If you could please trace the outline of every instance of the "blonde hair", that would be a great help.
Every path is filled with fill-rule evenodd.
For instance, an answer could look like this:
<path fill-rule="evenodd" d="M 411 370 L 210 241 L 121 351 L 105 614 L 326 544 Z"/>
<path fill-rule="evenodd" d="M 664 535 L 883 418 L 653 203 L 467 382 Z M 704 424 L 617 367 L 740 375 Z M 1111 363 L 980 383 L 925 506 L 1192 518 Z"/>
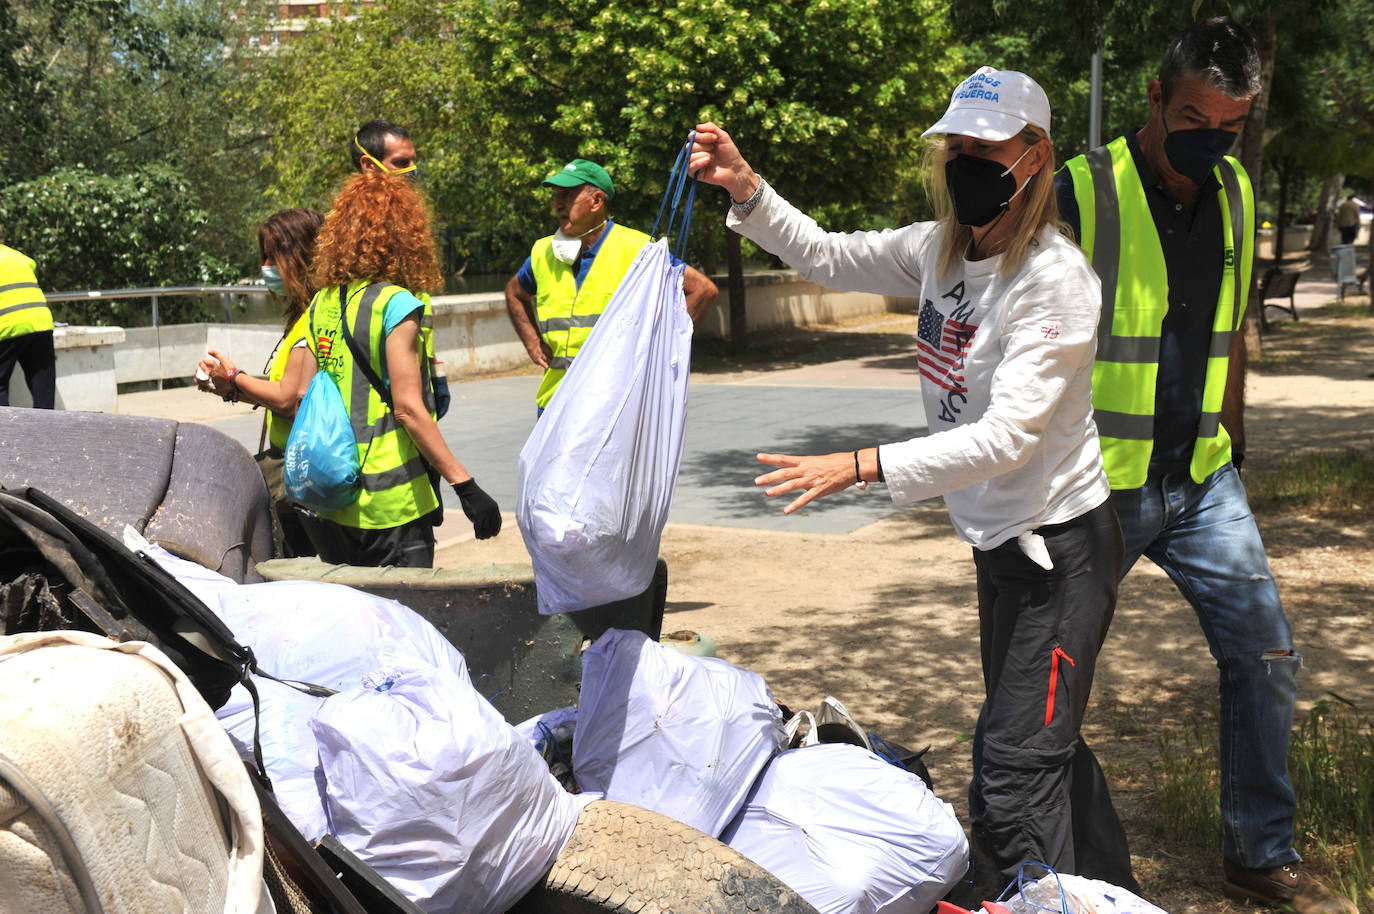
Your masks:
<path fill-rule="evenodd" d="M 1026 200 L 1014 216 L 1016 223 L 1009 241 L 1000 253 L 1004 256 L 999 271 L 1003 279 L 1012 276 L 1023 266 L 1029 250 L 1044 227 L 1049 224 L 1068 236 L 1068 231 L 1060 220 L 1057 197 L 1054 188 L 1053 149 L 1050 157 L 1019 194 Z M 925 179 L 927 192 L 944 230 L 940 253 L 940 274 L 948 275 L 967 250 L 972 239 L 972 229 L 957 222 L 952 199 L 945 180 L 946 143 L 943 138 L 932 143 L 927 149 Z M 1018 135 L 1028 149 L 1040 142 L 1050 143 L 1049 133 L 1029 123 Z"/>

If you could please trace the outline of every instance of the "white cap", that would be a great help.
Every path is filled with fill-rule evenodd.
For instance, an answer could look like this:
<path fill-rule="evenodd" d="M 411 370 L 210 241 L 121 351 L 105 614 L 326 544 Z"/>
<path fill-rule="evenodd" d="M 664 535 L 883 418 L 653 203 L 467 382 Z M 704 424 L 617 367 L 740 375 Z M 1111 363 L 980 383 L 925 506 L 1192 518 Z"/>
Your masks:
<path fill-rule="evenodd" d="M 1018 71 L 998 70 L 984 66 L 958 85 L 953 92 L 945 115 L 921 135 L 926 136 L 937 133 L 964 135 L 992 141 L 1003 141 L 1015 136 L 1028 124 L 1034 125 L 1049 133 L 1051 118 L 1050 106 L 1046 93 L 1032 78 Z"/>

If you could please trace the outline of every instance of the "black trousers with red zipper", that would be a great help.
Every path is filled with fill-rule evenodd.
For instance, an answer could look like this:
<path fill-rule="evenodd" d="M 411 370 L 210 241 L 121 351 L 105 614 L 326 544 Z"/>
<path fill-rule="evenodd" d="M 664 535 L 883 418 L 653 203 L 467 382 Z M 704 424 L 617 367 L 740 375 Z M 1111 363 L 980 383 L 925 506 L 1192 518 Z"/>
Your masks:
<path fill-rule="evenodd" d="M 1100 650 L 1114 612 L 1123 554 L 1121 530 L 1109 501 L 1072 520 L 1039 528 L 1054 568 L 1046 571 L 1025 555 L 1015 538 L 990 550 L 973 550 L 977 575 L 985 699 L 975 731 L 970 805 L 974 842 L 993 860 L 1007 881 L 1015 877 L 1022 862 L 1037 861 L 1064 872 L 1102 880 L 1136 891 L 1125 834 L 1111 800 L 1104 774 L 1080 733 Z"/>

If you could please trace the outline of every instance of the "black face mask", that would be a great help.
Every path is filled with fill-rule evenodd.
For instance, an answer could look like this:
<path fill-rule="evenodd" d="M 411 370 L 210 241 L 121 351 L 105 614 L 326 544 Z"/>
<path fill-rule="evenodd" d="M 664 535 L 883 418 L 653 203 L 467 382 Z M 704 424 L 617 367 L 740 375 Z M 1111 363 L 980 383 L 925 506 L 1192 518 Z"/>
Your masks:
<path fill-rule="evenodd" d="M 1235 142 L 1238 133 L 1214 128 L 1203 128 L 1169 131 L 1165 124 L 1164 151 L 1171 166 L 1174 170 L 1200 186 L 1205 182 L 1217 163 Z"/>
<path fill-rule="evenodd" d="M 1009 167 L 997 162 L 960 153 L 945 163 L 947 186 L 953 201 L 957 222 L 964 226 L 983 227 L 1001 214 L 1018 192 L 1016 181 L 1010 172 L 1020 158 Z M 1029 147 L 1022 157 L 1029 152 Z"/>

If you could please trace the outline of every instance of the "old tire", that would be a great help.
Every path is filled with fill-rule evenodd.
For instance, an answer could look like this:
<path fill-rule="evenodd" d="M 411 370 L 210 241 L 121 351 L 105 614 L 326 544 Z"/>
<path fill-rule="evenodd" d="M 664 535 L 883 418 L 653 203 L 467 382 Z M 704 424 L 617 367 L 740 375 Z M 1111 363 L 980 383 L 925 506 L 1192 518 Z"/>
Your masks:
<path fill-rule="evenodd" d="M 512 914 L 583 914 L 608 911 L 629 914 L 816 914 L 815 909 L 769 872 L 720 841 L 681 822 L 635 806 L 599 800 L 585 807 L 569 842 L 546 877 L 512 909 Z"/>

